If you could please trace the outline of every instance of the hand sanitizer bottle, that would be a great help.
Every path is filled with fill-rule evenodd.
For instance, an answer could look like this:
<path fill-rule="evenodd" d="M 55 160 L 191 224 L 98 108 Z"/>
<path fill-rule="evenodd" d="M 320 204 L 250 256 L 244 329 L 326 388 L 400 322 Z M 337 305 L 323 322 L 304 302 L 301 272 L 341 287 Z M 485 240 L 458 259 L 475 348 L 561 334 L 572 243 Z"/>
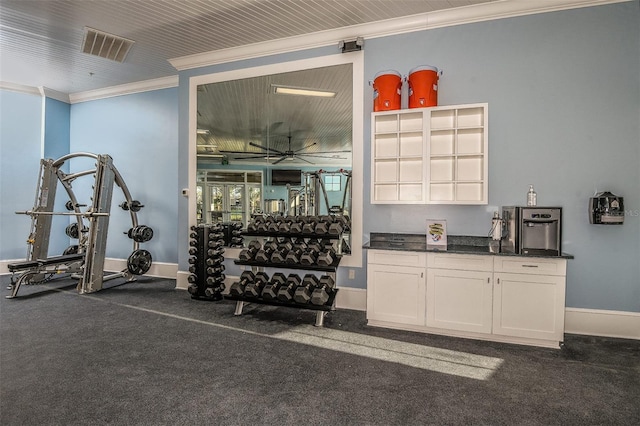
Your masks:
<path fill-rule="evenodd" d="M 529 188 L 527 195 L 527 206 L 536 206 L 537 204 L 537 195 L 535 191 L 534 190 L 533 185 L 530 185 Z"/>

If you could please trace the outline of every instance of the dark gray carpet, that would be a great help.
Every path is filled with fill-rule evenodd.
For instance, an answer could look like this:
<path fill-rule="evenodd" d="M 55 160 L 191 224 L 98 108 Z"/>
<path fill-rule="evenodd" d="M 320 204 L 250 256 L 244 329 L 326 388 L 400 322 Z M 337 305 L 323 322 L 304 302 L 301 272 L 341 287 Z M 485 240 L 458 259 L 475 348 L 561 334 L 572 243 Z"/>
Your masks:
<path fill-rule="evenodd" d="M 390 339 L 390 353 L 397 341 L 502 359 L 502 363 L 488 380 L 478 380 L 274 338 L 315 321 L 315 312 L 261 305 L 247 306 L 240 318 L 233 315 L 235 303 L 195 301 L 184 291 L 174 290 L 175 281 L 142 277 L 139 282 L 120 285 L 114 280 L 104 285 L 113 287 L 91 295 L 77 295 L 72 279 L 56 280 L 47 285 L 22 287 L 19 299 L 6 300 L 7 289 L 0 293 L 0 425 L 81 425 L 104 424 L 151 425 L 470 425 L 636 425 L 640 423 L 640 342 L 568 335 L 563 350 L 556 350 L 452 338 L 368 327 L 363 312 L 339 310 L 326 316 L 324 329 L 345 331 L 373 340 Z M 3 290 L 9 278 L 1 277 Z"/>

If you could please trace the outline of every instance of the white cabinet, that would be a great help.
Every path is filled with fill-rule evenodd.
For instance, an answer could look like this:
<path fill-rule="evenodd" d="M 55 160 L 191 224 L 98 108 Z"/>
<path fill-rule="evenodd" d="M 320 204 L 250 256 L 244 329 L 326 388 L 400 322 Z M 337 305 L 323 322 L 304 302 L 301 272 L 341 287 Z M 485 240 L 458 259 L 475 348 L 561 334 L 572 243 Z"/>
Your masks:
<path fill-rule="evenodd" d="M 494 272 L 493 333 L 499 335 L 558 341 L 563 341 L 564 329 L 566 259 L 552 259 L 507 257 L 495 259 Z"/>
<path fill-rule="evenodd" d="M 427 258 L 427 303 L 426 326 L 454 330 L 484 333 L 491 333 L 492 325 L 492 258 L 487 256 L 472 256 L 450 254 L 428 253 Z"/>
<path fill-rule="evenodd" d="M 378 321 L 409 325 L 425 325 L 425 295 L 426 287 L 425 268 L 426 262 L 424 253 L 371 250 L 368 253 L 367 276 L 367 320 L 373 324 Z"/>
<path fill-rule="evenodd" d="M 471 255 L 440 252 L 427 253 L 402 251 L 369 250 L 367 272 L 367 320 L 370 325 L 374 325 L 464 337 L 557 348 L 564 339 L 564 328 L 566 259 L 510 256 Z"/>
<path fill-rule="evenodd" d="M 371 156 L 372 180 L 371 195 L 372 203 L 389 204 L 421 204 L 425 203 L 448 204 L 486 204 L 488 200 L 487 177 L 488 173 L 487 154 L 487 142 L 488 104 L 472 104 L 453 106 L 413 109 L 372 113 L 372 139 Z"/>

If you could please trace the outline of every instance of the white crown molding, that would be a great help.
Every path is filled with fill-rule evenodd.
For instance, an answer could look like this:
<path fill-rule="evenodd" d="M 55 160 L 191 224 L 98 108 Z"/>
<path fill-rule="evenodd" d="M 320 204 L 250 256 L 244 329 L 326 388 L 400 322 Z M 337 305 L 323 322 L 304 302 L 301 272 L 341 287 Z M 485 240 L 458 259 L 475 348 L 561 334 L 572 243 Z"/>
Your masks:
<path fill-rule="evenodd" d="M 69 94 L 69 99 L 71 104 L 119 96 L 169 88 L 178 87 L 178 76 L 172 76 L 149 80 L 126 84 L 88 91 Z"/>
<path fill-rule="evenodd" d="M 42 96 L 41 90 L 37 87 L 29 86 L 13 83 L 2 81 L 0 81 L 0 89 L 16 92 L 34 95 L 38 96 Z"/>
<path fill-rule="evenodd" d="M 337 51 L 339 41 L 362 37 L 368 39 L 463 24 L 578 8 L 631 1 L 631 0 L 500 0 L 482 4 L 438 11 L 336 29 L 231 48 L 173 58 L 168 61 L 179 71 L 230 62 L 327 46 L 335 44 Z"/>
<path fill-rule="evenodd" d="M 46 97 L 63 102 L 69 104 L 70 102 L 69 96 L 68 94 L 57 91 L 44 87 L 40 87 L 40 93 L 41 93 Z"/>

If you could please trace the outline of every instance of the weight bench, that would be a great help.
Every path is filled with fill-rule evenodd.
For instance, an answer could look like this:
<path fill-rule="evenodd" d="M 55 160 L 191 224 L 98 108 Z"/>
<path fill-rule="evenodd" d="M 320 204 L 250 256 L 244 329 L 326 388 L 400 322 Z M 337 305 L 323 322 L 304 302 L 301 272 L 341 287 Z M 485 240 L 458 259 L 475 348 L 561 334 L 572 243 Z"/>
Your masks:
<path fill-rule="evenodd" d="M 18 280 L 9 286 L 13 293 L 5 298 L 14 298 L 16 295 L 23 281 L 29 276 L 42 273 L 46 273 L 48 267 L 73 263 L 85 260 L 84 259 L 84 253 L 80 254 L 72 254 L 56 256 L 44 259 L 30 260 L 12 263 L 7 265 L 8 269 L 12 274 L 20 271 L 24 271 Z"/>

